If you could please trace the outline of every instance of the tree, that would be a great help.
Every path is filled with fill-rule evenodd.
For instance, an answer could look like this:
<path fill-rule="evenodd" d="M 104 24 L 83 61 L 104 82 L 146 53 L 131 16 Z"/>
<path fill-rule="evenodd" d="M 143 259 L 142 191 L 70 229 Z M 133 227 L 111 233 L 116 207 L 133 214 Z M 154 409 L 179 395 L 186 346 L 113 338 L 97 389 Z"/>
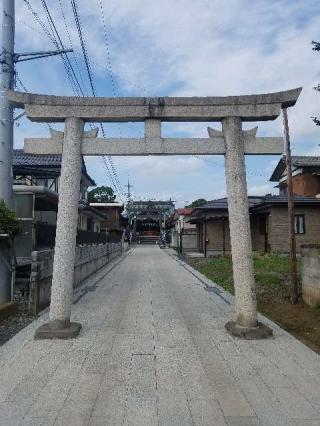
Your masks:
<path fill-rule="evenodd" d="M 184 206 L 187 208 L 195 208 L 200 207 L 207 203 L 207 200 L 202 198 L 201 198 L 194 200 L 190 205 Z"/>
<path fill-rule="evenodd" d="M 88 192 L 88 201 L 90 202 L 105 203 L 110 202 L 114 202 L 116 198 L 116 196 L 112 188 L 107 186 L 100 186 Z"/>
<path fill-rule="evenodd" d="M 0 234 L 4 234 L 9 236 L 12 239 L 20 234 L 21 234 L 22 230 L 21 223 L 17 218 L 15 212 L 8 208 L 5 203 L 4 200 L 0 200 Z"/>
<path fill-rule="evenodd" d="M 320 51 L 320 42 L 312 41 L 313 48 L 311 48 L 315 51 Z M 312 117 L 312 118 L 316 125 L 320 126 L 320 119 L 316 117 Z M 320 91 L 320 84 L 319 84 L 315 87 L 314 88 L 315 90 Z"/>

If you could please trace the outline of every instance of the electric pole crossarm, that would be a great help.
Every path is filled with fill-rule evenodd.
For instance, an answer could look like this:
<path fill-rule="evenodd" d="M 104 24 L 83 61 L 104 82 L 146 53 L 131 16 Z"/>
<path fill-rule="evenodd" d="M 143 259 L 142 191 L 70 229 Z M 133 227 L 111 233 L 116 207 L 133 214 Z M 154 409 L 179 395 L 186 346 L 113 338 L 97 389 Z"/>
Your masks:
<path fill-rule="evenodd" d="M 25 53 L 15 53 L 14 56 L 14 61 L 15 63 L 20 62 L 49 57 L 66 53 L 73 52 L 73 49 L 58 49 L 60 50 L 48 51 L 44 51 Z"/>

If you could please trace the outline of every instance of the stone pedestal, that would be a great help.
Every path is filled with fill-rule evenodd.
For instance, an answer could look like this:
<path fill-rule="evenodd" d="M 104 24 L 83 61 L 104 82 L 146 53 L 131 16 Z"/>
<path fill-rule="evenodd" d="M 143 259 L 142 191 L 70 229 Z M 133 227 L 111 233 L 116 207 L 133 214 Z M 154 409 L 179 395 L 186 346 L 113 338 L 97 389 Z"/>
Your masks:
<path fill-rule="evenodd" d="M 37 338 L 69 338 L 76 337 L 79 333 L 81 326 L 80 324 L 70 322 L 73 287 L 75 254 L 79 199 L 81 172 L 82 165 L 81 146 L 84 125 L 83 121 L 77 118 L 67 118 L 65 122 L 65 127 L 63 143 L 63 150 L 60 183 L 55 249 L 52 284 L 49 323 L 44 325 L 37 330 L 35 336 Z"/>
<path fill-rule="evenodd" d="M 250 227 L 247 188 L 245 168 L 244 141 L 241 119 L 237 117 L 229 117 L 222 120 L 222 125 L 226 151 L 225 158 L 225 164 L 228 204 L 233 270 L 233 275 L 235 291 L 236 317 L 236 322 L 231 322 L 226 325 L 227 330 L 233 335 L 239 337 L 244 337 L 250 334 L 255 335 L 251 333 L 259 328 L 257 321 L 257 307 L 253 266 L 252 245 Z"/>

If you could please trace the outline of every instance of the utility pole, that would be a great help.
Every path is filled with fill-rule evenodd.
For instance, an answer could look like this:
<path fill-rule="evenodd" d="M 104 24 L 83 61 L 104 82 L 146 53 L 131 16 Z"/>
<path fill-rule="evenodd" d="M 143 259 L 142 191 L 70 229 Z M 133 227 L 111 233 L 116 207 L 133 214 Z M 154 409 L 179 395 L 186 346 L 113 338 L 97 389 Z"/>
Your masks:
<path fill-rule="evenodd" d="M 296 244 L 295 235 L 295 226 L 293 192 L 292 178 L 291 155 L 290 139 L 289 130 L 287 110 L 286 108 L 282 109 L 285 140 L 286 169 L 287 179 L 288 210 L 289 238 L 290 265 L 291 285 L 290 296 L 290 300 L 292 304 L 296 304 L 298 301 L 297 274 Z"/>
<path fill-rule="evenodd" d="M 128 178 L 128 182 L 127 185 L 124 186 L 127 188 L 127 200 L 129 201 L 131 198 L 131 188 L 133 188 L 133 184 L 132 186 L 130 183 Z"/>
<path fill-rule="evenodd" d="M 6 90 L 14 88 L 14 50 L 15 4 L 14 0 L 3 0 L 2 13 L 2 27 L 1 66 L 0 110 L 0 197 L 6 204 L 9 208 L 13 209 L 12 172 L 13 142 L 13 110 L 8 101 L 6 95 Z M 8 238 L 0 238 L 0 304 L 8 303 L 11 299 L 12 257 Z"/>
<path fill-rule="evenodd" d="M 0 116 L 0 200 L 4 200 L 6 206 L 14 210 L 14 204 L 12 184 L 13 134 L 13 109 L 9 103 L 6 96 L 6 90 L 14 90 L 15 70 L 15 63 L 35 59 L 44 58 L 55 55 L 72 51 L 72 49 L 43 52 L 19 53 L 15 54 L 14 50 L 15 28 L 15 0 L 2 0 L 1 57 Z M 0 238 L 0 304 L 6 303 L 11 300 L 12 255 L 12 250 L 10 247 L 8 238 Z"/>
<path fill-rule="evenodd" d="M 0 199 L 3 199 L 9 208 L 13 208 L 12 177 L 13 138 L 13 110 L 8 101 L 6 95 L 6 90 L 12 90 L 14 86 L 14 45 L 15 21 L 14 17 L 15 13 L 15 1 L 11 0 L 3 0 L 2 27 L 2 40 L 1 63 L 1 80 L 0 103 L 0 191 Z"/>

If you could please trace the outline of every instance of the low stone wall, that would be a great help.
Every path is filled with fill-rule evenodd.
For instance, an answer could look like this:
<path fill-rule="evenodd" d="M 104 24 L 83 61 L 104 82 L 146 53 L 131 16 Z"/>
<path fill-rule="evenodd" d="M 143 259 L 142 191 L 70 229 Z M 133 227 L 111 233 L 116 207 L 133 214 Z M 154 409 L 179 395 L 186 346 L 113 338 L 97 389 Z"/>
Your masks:
<path fill-rule="evenodd" d="M 301 268 L 302 290 L 302 295 L 304 302 L 311 306 L 316 306 L 314 305 L 320 304 L 320 245 L 316 244 L 311 245 L 301 245 Z"/>
<path fill-rule="evenodd" d="M 32 252 L 32 257 L 30 283 L 29 308 L 32 313 L 36 315 L 38 313 L 50 304 L 52 275 L 53 267 L 54 250 L 42 250 Z M 74 288 L 80 285 L 83 281 L 89 277 L 127 249 L 127 243 L 111 243 L 95 245 L 81 246 L 76 247 L 76 255 L 74 273 Z"/>

